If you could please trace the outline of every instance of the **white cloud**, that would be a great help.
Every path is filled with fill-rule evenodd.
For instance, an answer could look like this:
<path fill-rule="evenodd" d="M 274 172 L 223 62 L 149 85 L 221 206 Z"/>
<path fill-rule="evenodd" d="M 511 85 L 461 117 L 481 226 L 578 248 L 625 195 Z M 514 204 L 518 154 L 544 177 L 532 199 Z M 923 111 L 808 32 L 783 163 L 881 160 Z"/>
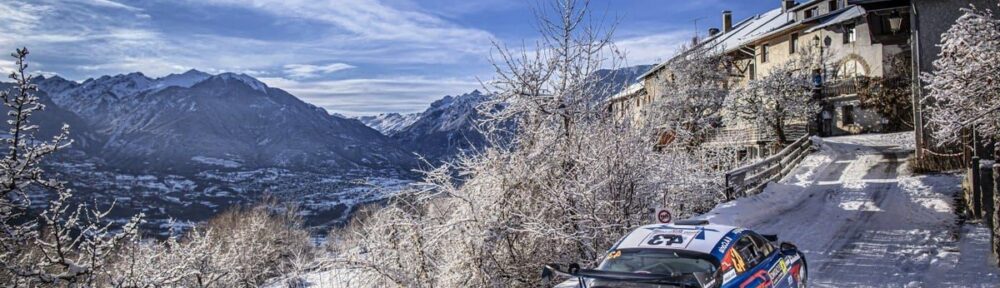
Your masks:
<path fill-rule="evenodd" d="M 261 77 L 260 80 L 269 86 L 285 90 L 305 101 L 324 108 L 331 113 L 338 113 L 350 116 L 368 115 L 387 112 L 417 112 L 425 110 L 430 103 L 446 95 L 455 95 L 465 93 L 481 88 L 480 83 L 472 79 L 434 78 L 407 77 L 309 81 L 302 81 L 278 77 Z"/>
<path fill-rule="evenodd" d="M 412 10 L 397 9 L 384 4 L 377 0 L 351 0 L 329 1 L 295 0 L 200 0 L 196 3 L 209 3 L 247 8 L 282 16 L 324 22 L 336 26 L 344 34 L 332 36 L 353 43 L 391 42 L 415 49 L 426 50 L 442 49 L 446 51 L 484 55 L 488 52 L 493 35 L 487 31 L 459 26 L 432 15 Z"/>
<path fill-rule="evenodd" d="M 691 32 L 678 30 L 670 32 L 631 37 L 621 39 L 616 42 L 617 47 L 625 52 L 629 65 L 652 64 L 656 64 L 666 60 L 673 56 L 679 49 L 683 45 L 690 42 L 692 37 Z"/>
<path fill-rule="evenodd" d="M 121 9 L 136 12 L 142 11 L 142 9 L 131 6 L 114 1 L 110 0 L 85 0 L 84 3 L 90 4 L 96 6 L 112 8 Z"/>
<path fill-rule="evenodd" d="M 319 76 L 322 74 L 327 74 L 356 67 L 352 65 L 343 63 L 331 63 L 333 64 L 321 65 L 299 64 L 290 64 L 284 65 L 284 72 L 291 77 L 296 78 L 314 78 Z"/>

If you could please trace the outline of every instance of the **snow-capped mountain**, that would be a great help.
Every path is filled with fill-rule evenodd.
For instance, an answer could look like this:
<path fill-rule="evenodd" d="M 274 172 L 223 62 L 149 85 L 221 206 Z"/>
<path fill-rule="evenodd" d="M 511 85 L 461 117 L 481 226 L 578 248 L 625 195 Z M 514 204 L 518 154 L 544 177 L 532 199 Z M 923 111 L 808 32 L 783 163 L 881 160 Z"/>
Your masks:
<path fill-rule="evenodd" d="M 457 96 L 447 96 L 432 103 L 430 107 L 412 124 L 396 132 L 392 137 L 408 148 L 420 155 L 434 162 L 441 160 L 447 160 L 462 151 L 467 151 L 479 148 L 485 145 L 485 137 L 475 129 L 475 121 L 479 116 L 476 108 L 487 99 L 487 95 L 476 90 L 472 92 Z"/>
<path fill-rule="evenodd" d="M 39 139 L 48 139 L 60 133 L 63 124 L 69 125 L 71 129 L 70 137 L 74 142 L 72 147 L 82 150 L 90 149 L 101 146 L 101 139 L 84 120 L 74 113 L 66 110 L 55 104 L 50 96 L 43 91 L 38 91 L 34 94 L 39 98 L 39 102 L 45 106 L 45 109 L 34 112 L 31 119 L 32 123 L 39 126 L 35 136 Z M 37 85 L 42 85 L 47 82 L 53 89 L 60 90 L 70 89 L 74 83 L 65 80 L 57 76 L 52 78 L 38 77 L 33 81 Z M 0 83 L 0 90 L 5 91 L 10 91 L 13 87 L 13 83 Z M 1 111 L 6 111 L 10 108 L 3 107 Z"/>
<path fill-rule="evenodd" d="M 372 116 L 365 116 L 357 117 L 357 119 L 367 126 L 379 131 L 384 135 L 391 136 L 403 129 L 411 125 L 418 120 L 419 120 L 422 113 L 410 113 L 406 114 L 394 113 L 384 113 Z"/>
<path fill-rule="evenodd" d="M 234 167 L 275 167 L 312 169 L 405 168 L 414 162 L 411 154 L 399 148 L 396 142 L 357 121 L 333 116 L 320 108 L 304 102 L 280 89 L 272 88 L 246 74 L 223 73 L 215 76 L 193 70 L 152 80 L 140 73 L 101 77 L 76 84 L 53 80 L 39 82 L 40 89 L 51 93 L 56 104 L 80 116 L 106 140 L 98 154 L 115 168 L 131 170 L 180 170 L 197 171 L 205 166 Z"/>
<path fill-rule="evenodd" d="M 604 101 L 625 88 L 629 85 L 636 83 L 638 77 L 654 66 L 651 65 L 639 65 L 635 66 L 627 67 L 616 69 L 602 69 L 595 72 L 592 77 L 599 81 L 599 87 L 608 87 L 608 89 L 603 89 L 594 98 L 595 103 L 598 102 Z"/>
<path fill-rule="evenodd" d="M 155 90 L 164 89 L 168 87 L 190 87 L 212 76 L 211 74 L 192 69 L 182 74 L 172 74 L 156 79 L 156 84 L 149 88 Z"/>
<path fill-rule="evenodd" d="M 456 96 L 447 96 L 435 102 L 425 111 L 419 114 L 419 119 L 389 135 L 398 141 L 405 147 L 410 149 L 432 161 L 448 160 L 462 151 L 468 151 L 480 148 L 485 145 L 485 137 L 475 129 L 475 122 L 479 116 L 476 108 L 489 97 L 477 90 L 467 94 Z M 609 86 L 600 95 L 596 95 L 593 101 L 597 105 L 630 84 L 635 83 L 637 77 L 649 69 L 651 65 L 641 65 L 617 69 L 607 69 L 596 71 L 592 77 L 599 82 L 599 86 Z M 370 126 L 375 125 L 366 123 Z"/>

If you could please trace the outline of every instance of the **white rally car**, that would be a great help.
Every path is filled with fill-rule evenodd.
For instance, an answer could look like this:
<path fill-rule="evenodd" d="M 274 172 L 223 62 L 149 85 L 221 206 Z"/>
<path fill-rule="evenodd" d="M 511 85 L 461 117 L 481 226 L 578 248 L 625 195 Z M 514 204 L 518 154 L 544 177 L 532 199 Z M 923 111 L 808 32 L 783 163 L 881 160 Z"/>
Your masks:
<path fill-rule="evenodd" d="M 807 268 L 804 256 L 794 245 L 787 243 L 776 244 L 777 236 L 764 236 L 749 230 L 730 226 L 711 224 L 704 220 L 687 220 L 674 223 L 647 225 L 634 230 L 609 249 L 602 262 L 596 269 L 582 269 L 577 265 L 570 265 L 565 268 L 555 264 L 548 264 L 543 270 L 543 279 L 551 279 L 557 275 L 571 278 L 555 286 L 560 288 L 575 287 L 796 287 L 806 287 Z"/>

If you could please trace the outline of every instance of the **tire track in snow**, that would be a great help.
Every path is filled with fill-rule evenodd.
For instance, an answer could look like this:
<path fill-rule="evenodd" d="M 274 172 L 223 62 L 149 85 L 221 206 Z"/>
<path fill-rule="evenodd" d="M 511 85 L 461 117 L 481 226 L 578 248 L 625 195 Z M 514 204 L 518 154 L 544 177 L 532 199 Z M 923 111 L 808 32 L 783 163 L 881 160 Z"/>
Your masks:
<path fill-rule="evenodd" d="M 950 233 L 955 227 L 951 198 L 958 190 L 959 177 L 951 174 L 927 175 L 911 175 L 904 164 L 911 152 L 894 144 L 908 143 L 884 143 L 880 137 L 897 138 L 899 134 L 839 137 L 824 139 L 822 150 L 809 156 L 824 162 L 810 167 L 798 167 L 781 182 L 770 184 L 762 194 L 721 204 L 703 217 L 715 222 L 747 227 L 766 234 L 777 234 L 781 240 L 795 243 L 805 253 L 810 265 L 810 284 L 814 287 L 1000 287 L 1000 269 L 984 265 L 986 257 L 976 247 L 984 245 L 983 229 L 961 229 L 972 236 L 959 240 L 950 238 Z M 960 249 L 973 250 L 962 254 Z"/>

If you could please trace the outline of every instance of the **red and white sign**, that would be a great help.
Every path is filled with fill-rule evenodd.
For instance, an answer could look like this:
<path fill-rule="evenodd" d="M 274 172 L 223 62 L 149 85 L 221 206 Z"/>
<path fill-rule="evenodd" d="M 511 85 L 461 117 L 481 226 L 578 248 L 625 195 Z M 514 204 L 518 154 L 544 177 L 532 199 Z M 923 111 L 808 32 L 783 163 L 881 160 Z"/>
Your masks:
<path fill-rule="evenodd" d="M 672 220 L 672 216 L 668 210 L 661 208 L 657 209 L 656 208 L 655 215 L 656 220 L 660 223 L 665 223 L 663 224 L 670 223 Z"/>

